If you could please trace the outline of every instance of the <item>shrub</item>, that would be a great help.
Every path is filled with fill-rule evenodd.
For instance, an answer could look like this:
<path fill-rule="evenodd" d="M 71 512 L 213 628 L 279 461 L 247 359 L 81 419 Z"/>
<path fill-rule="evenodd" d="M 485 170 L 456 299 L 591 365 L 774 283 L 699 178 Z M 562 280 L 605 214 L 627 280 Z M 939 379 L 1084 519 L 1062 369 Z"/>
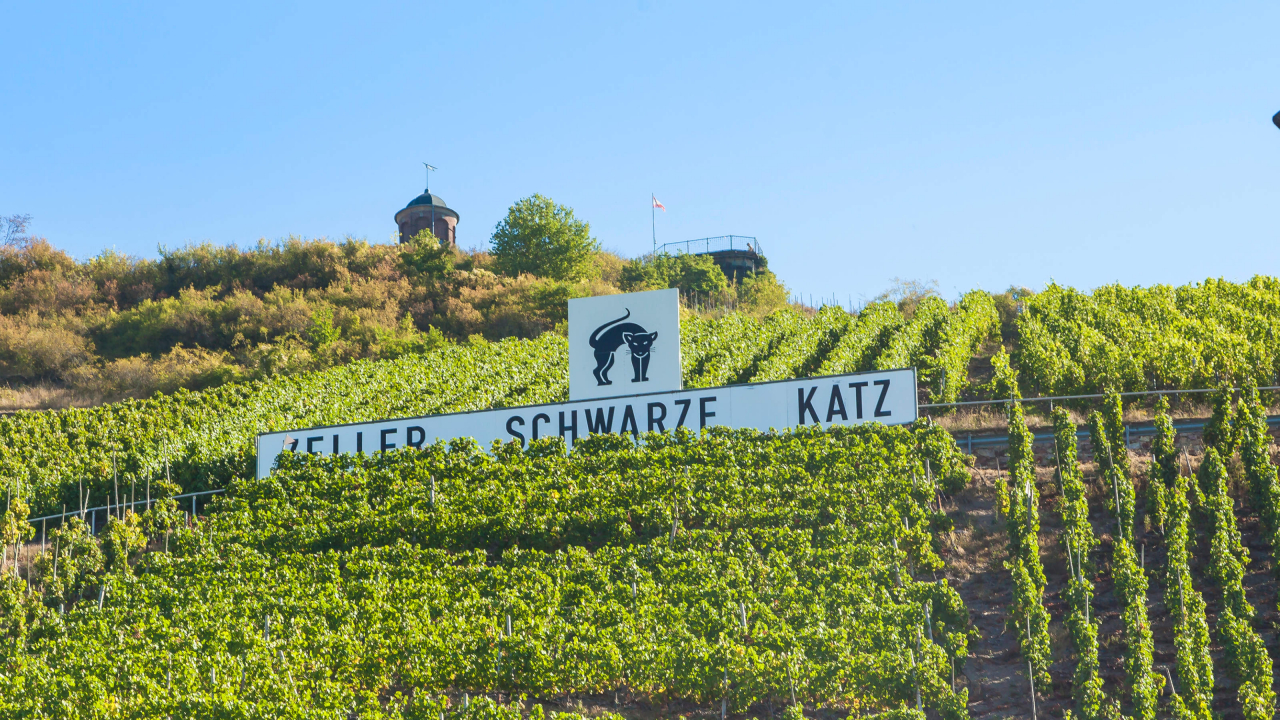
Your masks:
<path fill-rule="evenodd" d="M 52 378 L 59 379 L 73 369 L 89 362 L 94 358 L 92 342 L 68 328 L 43 321 L 33 313 L 20 316 L 0 315 L 0 375 L 5 379 L 20 379 L 31 380 Z"/>

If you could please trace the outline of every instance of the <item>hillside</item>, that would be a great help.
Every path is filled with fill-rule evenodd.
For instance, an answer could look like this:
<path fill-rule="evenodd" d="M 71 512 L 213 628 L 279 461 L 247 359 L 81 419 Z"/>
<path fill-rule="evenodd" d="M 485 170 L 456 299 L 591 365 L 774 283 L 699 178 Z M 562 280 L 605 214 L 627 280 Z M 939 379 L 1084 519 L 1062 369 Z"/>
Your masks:
<path fill-rule="evenodd" d="M 391 359 L 479 336 L 489 340 L 536 337 L 565 323 L 568 298 L 676 286 L 695 303 L 759 314 L 784 305 L 785 291 L 767 270 L 732 284 L 708 257 L 693 255 L 626 260 L 609 252 L 589 250 L 578 273 L 560 279 L 507 268 L 492 253 L 443 247 L 426 231 L 405 245 L 375 244 L 350 238 L 340 241 L 290 239 L 243 249 L 203 244 L 160 250 L 158 259 L 133 258 L 109 251 L 79 262 L 38 237 L 0 245 L 0 409 L 30 409 L 94 405 L 109 401 L 183 389 L 200 390 L 234 382 L 300 374 L 366 359 Z"/>
<path fill-rule="evenodd" d="M 448 340 L 401 355 L 86 408 L 0 417 L 0 471 L 9 492 L 0 598 L 0 705 L 6 717 L 231 717 L 516 718 L 562 715 L 797 717 L 857 716 L 979 718 L 1029 715 L 1033 677 L 1040 716 L 1270 718 L 1275 712 L 1276 553 L 1280 552 L 1280 485 L 1267 418 L 1276 360 L 1271 341 L 1280 289 L 1262 276 L 1242 285 L 1214 281 L 1177 288 L 1103 288 L 1088 295 L 1054 285 L 1038 295 L 971 292 L 952 305 L 931 297 L 870 304 L 854 317 L 839 308 L 683 315 L 685 386 L 696 387 L 905 366 L 919 367 L 921 399 L 938 420 L 911 427 L 593 437 L 566 454 L 560 438 L 484 450 L 465 440 L 415 451 L 326 459 L 283 456 L 281 470 L 267 480 L 252 480 L 253 437 L 262 430 L 564 400 L 566 392 L 564 337 Z M 967 458 L 945 429 L 966 422 L 945 402 L 986 398 L 1004 441 Z M 1126 408 L 1114 392 L 1202 388 L 1230 381 L 1242 388 L 1193 398 L 1133 396 Z M 1125 419 L 1153 418 L 1155 437 L 1130 441 Z M 1111 393 L 1050 406 L 1035 395 Z M 224 490 L 193 505 L 170 499 L 183 491 Z M 1202 416 L 1206 425 L 1175 433 L 1174 416 Z M 1028 423 L 1051 428 L 1052 436 L 1034 441 Z"/>
<path fill-rule="evenodd" d="M 967 618 L 958 595 L 927 577 L 940 566 L 930 529 L 936 521 L 930 467 L 951 483 L 964 480 L 964 465 L 950 446 L 924 427 L 771 436 L 717 431 L 699 440 L 686 432 L 639 447 L 611 435 L 580 442 L 568 456 L 559 438 L 489 456 L 467 441 L 383 457 L 287 462 L 268 480 L 241 479 L 195 524 L 169 499 L 142 514 L 113 517 L 96 541 L 78 518 L 51 535 L 53 551 L 34 561 L 39 593 L 30 596 L 12 574 L 0 581 L 6 612 L 0 703 L 6 717 L 53 717 L 63 708 L 99 708 L 108 717 L 307 717 L 311 716 L 435 718 L 444 711 L 465 717 L 519 717 L 516 700 L 539 717 L 540 704 L 647 715 L 682 712 L 724 700 L 732 713 L 772 711 L 786 698 L 865 711 L 894 708 L 914 693 L 952 719 L 964 716 L 964 695 L 951 692 L 951 655 L 964 653 Z M 923 611 L 940 646 L 918 643 Z"/>

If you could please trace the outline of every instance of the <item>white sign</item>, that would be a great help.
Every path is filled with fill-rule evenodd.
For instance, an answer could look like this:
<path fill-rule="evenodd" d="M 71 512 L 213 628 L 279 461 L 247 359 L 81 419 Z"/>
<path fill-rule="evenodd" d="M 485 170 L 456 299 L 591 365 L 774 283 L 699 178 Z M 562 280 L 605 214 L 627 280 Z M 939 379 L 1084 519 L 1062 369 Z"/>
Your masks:
<path fill-rule="evenodd" d="M 592 433 L 640 433 L 685 427 L 695 430 L 714 425 L 762 430 L 781 429 L 819 424 L 827 426 L 869 423 L 905 424 L 917 419 L 916 371 L 912 368 L 612 398 L 470 412 L 266 433 L 257 436 L 257 477 L 264 477 L 272 471 L 276 458 L 283 450 L 322 455 L 338 453 L 389 451 L 407 447 L 416 448 L 438 441 L 468 436 L 488 447 L 494 440 L 526 442 L 558 434 L 569 444 Z"/>
<path fill-rule="evenodd" d="M 676 288 L 653 291 L 572 299 L 568 303 L 569 353 L 569 396 L 571 401 L 682 389 L 679 319 L 679 292 Z"/>

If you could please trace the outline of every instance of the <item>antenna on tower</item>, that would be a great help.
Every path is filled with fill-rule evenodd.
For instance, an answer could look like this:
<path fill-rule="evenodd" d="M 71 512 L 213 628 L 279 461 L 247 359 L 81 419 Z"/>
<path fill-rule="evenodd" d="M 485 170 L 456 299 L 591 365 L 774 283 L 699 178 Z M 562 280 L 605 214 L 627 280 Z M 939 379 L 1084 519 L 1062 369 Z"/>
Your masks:
<path fill-rule="evenodd" d="M 426 178 L 426 187 L 423 192 L 429 193 L 429 172 L 433 170 L 437 170 L 437 168 L 425 162 L 422 162 L 425 168 Z"/>

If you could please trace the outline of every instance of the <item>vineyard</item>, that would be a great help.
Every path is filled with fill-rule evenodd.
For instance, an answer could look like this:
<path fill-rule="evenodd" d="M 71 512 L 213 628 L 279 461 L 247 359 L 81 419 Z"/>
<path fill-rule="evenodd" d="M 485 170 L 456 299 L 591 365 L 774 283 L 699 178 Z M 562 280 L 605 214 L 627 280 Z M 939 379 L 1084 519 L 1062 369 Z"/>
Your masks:
<path fill-rule="evenodd" d="M 1241 383 L 1252 377 L 1261 385 L 1270 385 L 1279 371 L 1276 338 L 1280 323 L 1280 280 L 1259 275 L 1243 285 L 1218 280 L 1178 287 L 1127 288 L 1117 285 L 1101 287 L 1089 295 L 1055 284 L 1028 299 L 1018 322 L 1019 346 L 1013 357 L 1020 370 L 1024 394 L 1057 395 L 1178 388 L 1208 388 L 1226 381 Z"/>
<path fill-rule="evenodd" d="M 0 417 L 0 471 L 7 493 L 0 603 L 0 717 L 542 718 L 548 715 L 948 718 L 1031 717 L 1116 718 L 1272 718 L 1276 711 L 1274 662 L 1280 650 L 1280 490 L 1267 411 L 1278 368 L 1273 324 L 1280 322 L 1280 281 L 1257 277 L 1247 283 L 1077 291 L 1052 285 L 1009 313 L 980 290 L 951 303 L 928 297 L 906 313 L 891 303 L 872 303 L 855 316 L 838 309 L 682 318 L 684 385 L 701 387 L 916 366 L 922 403 L 993 400 L 1005 442 L 969 458 L 938 423 L 765 433 L 727 431 L 591 437 L 567 452 L 559 438 L 484 449 L 466 440 L 414 450 L 323 459 L 285 454 L 270 479 L 253 480 L 254 437 L 269 430 L 565 400 L 567 345 L 562 337 L 449 344 L 422 354 L 96 407 Z M 1117 392 L 1213 388 L 1213 412 L 1201 430 L 1175 432 L 1173 412 L 1194 410 L 1184 399 L 1137 397 L 1127 409 Z M 1126 412 L 1149 414 L 1155 426 L 1150 442 L 1129 440 Z M 225 491 L 195 515 L 171 497 L 211 488 Z M 1025 397 L 1105 394 L 1106 399 L 1030 404 Z"/>
<path fill-rule="evenodd" d="M 5 672 L 0 674 L 0 707 L 5 717 L 54 717 L 71 708 L 94 708 L 111 717 L 305 717 L 336 711 L 343 717 L 436 717 L 447 706 L 466 715 L 511 713 L 511 698 L 572 696 L 674 707 L 724 702 L 731 713 L 794 702 L 840 706 L 858 714 L 927 704 L 949 718 L 965 717 L 965 691 L 953 692 L 953 668 L 966 657 L 968 617 L 956 591 L 931 576 L 939 568 L 937 495 L 966 481 L 964 460 L 938 428 L 920 427 L 777 435 L 716 431 L 700 439 L 686 433 L 648 437 L 642 448 L 619 436 L 595 436 L 567 454 L 560 438 L 486 454 L 468 441 L 389 455 L 286 460 L 280 471 L 267 480 L 237 479 L 204 520 L 192 524 L 165 499 L 139 515 L 114 516 L 97 542 L 77 518 L 56 533 L 30 576 L 42 592 L 29 595 L 23 579 L 5 577 Z M 147 543 L 167 549 L 127 562 Z"/>

